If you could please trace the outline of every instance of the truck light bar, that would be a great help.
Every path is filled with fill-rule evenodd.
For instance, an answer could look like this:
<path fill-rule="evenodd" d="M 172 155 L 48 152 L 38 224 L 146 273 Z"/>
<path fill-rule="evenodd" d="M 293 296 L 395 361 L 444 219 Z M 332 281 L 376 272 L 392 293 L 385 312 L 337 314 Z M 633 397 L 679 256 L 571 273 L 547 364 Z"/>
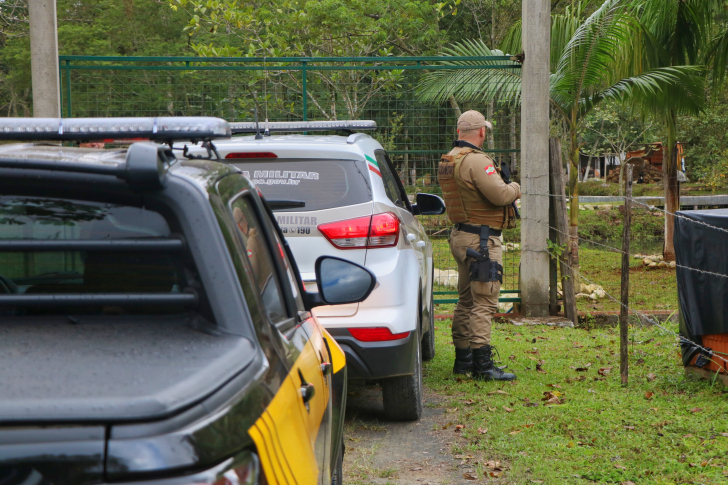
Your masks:
<path fill-rule="evenodd" d="M 130 187 L 136 190 L 159 190 L 164 188 L 168 171 L 171 165 L 176 162 L 172 149 L 168 146 L 146 142 L 135 142 L 127 150 L 125 164 L 95 164 L 83 162 L 60 162 L 55 160 L 0 157 L 0 169 L 42 170 L 116 176 L 118 178 L 126 181 Z"/>
<path fill-rule="evenodd" d="M 229 123 L 231 130 L 233 134 L 244 133 L 256 133 L 266 131 L 279 133 L 292 132 L 315 131 L 334 131 L 338 130 L 349 131 L 362 131 L 375 130 L 377 126 L 376 122 L 371 120 L 342 120 L 338 121 L 312 121 L 290 122 L 264 122 L 258 124 L 254 122 L 233 122 Z"/>
<path fill-rule="evenodd" d="M 141 118 L 129 117 L 127 118 L 0 118 L 0 140 L 10 140 L 23 141 L 42 140 L 75 141 L 118 139 L 143 139 L 163 141 L 184 140 L 194 140 L 207 141 L 215 139 L 230 138 L 231 132 L 228 123 L 220 118 L 208 117 L 149 117 Z"/>

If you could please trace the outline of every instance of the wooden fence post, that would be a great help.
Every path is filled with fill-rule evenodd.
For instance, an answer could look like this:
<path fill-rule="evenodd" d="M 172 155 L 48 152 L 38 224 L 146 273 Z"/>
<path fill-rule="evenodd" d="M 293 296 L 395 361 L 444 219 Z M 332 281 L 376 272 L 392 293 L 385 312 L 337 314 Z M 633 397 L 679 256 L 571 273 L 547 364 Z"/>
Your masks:
<path fill-rule="evenodd" d="M 565 190 L 560 139 L 552 136 L 549 142 L 550 175 L 552 188 L 550 202 L 553 206 L 556 223 L 555 227 L 557 235 L 558 244 L 565 248 L 569 239 Z M 562 289 L 564 305 L 564 313 L 567 319 L 578 325 L 578 316 L 576 308 L 575 293 L 574 289 L 576 283 L 574 279 L 579 275 L 573 275 L 564 255 L 559 255 L 562 283 Z"/>
<path fill-rule="evenodd" d="M 621 278 L 621 308 L 619 321 L 620 329 L 620 368 L 621 382 L 623 386 L 627 386 L 629 373 L 628 364 L 628 323 L 629 283 L 629 259 L 631 219 L 632 177 L 632 164 L 625 164 L 622 168 L 626 168 L 625 179 L 625 195 L 623 230 Z"/>

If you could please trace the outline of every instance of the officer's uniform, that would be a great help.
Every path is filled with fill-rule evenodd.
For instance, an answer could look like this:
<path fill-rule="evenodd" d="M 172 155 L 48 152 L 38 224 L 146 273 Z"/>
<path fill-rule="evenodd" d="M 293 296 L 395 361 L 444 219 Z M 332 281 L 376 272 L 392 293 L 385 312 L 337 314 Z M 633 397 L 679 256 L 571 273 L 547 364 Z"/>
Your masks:
<path fill-rule="evenodd" d="M 474 145 L 460 141 L 448 154 L 443 156 L 438 169 L 438 178 L 443 194 L 449 219 L 454 224 L 450 239 L 450 247 L 458 266 L 458 285 L 459 301 L 455 310 L 452 326 L 452 337 L 456 350 L 455 372 L 468 373 L 473 364 L 470 349 L 487 348 L 490 357 L 491 321 L 492 315 L 497 312 L 501 281 L 471 281 L 471 264 L 475 259 L 465 255 L 468 248 L 478 251 L 481 246 L 481 236 L 482 226 L 487 226 L 488 236 L 487 246 L 490 260 L 502 265 L 501 231 L 505 228 L 515 227 L 515 211 L 511 204 L 522 195 L 518 183 L 506 184 L 500 176 L 500 170 L 488 156 Z M 463 118 L 476 125 L 482 117 L 482 126 L 489 126 L 480 113 L 470 111 L 462 115 L 457 125 L 463 133 Z M 458 357 L 464 363 L 458 369 Z M 502 280 L 502 266 L 499 275 Z"/>

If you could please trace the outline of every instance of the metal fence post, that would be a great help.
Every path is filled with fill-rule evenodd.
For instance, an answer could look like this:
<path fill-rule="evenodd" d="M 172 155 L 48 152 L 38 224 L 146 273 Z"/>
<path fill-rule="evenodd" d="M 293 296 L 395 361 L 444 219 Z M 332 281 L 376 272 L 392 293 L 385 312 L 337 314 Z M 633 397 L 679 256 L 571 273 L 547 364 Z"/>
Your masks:
<path fill-rule="evenodd" d="M 307 119 L 307 62 L 302 60 L 302 85 L 303 105 L 302 110 L 303 108 L 303 120 L 306 121 Z"/>
<path fill-rule="evenodd" d="M 64 69 L 65 69 L 66 85 L 66 114 L 68 118 L 72 117 L 71 83 L 70 66 L 70 61 L 66 59 Z"/>

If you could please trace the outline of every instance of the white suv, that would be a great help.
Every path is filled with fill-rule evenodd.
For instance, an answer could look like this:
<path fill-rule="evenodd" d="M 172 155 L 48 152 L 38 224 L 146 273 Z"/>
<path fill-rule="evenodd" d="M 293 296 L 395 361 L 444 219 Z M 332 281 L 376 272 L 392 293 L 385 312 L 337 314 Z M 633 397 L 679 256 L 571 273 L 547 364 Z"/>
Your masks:
<path fill-rule="evenodd" d="M 365 266 L 377 276 L 377 286 L 364 302 L 357 304 L 317 307 L 314 313 L 346 352 L 349 379 L 381 380 L 385 413 L 390 419 L 411 420 L 420 418 L 422 407 L 422 360 L 434 358 L 433 269 L 432 246 L 415 214 L 442 214 L 445 208 L 441 198 L 428 194 L 417 194 L 416 204 L 411 204 L 386 152 L 376 140 L 363 133 L 353 133 L 349 136 L 279 135 L 281 131 L 308 131 L 375 127 L 374 122 L 269 123 L 271 136 L 243 136 L 215 143 L 220 158 L 242 170 L 269 202 L 292 250 L 305 285 L 309 288 L 315 286 L 315 265 L 318 258 L 325 255 L 339 256 Z M 255 123 L 231 123 L 232 132 L 255 132 Z"/>

